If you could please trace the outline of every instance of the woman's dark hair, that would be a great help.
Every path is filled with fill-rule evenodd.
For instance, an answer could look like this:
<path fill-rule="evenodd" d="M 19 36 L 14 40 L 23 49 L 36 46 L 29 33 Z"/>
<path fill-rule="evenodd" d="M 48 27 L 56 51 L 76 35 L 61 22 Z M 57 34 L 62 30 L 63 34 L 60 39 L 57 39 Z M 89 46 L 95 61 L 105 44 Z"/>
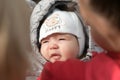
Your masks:
<path fill-rule="evenodd" d="M 110 19 L 110 22 L 113 23 L 111 24 L 116 26 L 113 26 L 117 28 L 116 29 L 120 30 L 120 1 L 118 0 L 90 0 L 90 4 L 91 8 L 99 14 L 106 17 L 109 21 Z"/>

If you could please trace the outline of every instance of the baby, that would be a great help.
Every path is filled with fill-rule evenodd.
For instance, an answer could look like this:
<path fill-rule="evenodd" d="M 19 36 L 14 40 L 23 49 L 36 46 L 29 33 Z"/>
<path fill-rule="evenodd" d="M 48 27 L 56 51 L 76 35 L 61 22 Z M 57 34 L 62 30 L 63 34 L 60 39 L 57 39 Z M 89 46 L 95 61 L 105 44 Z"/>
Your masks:
<path fill-rule="evenodd" d="M 83 27 L 78 17 L 75 13 L 76 12 L 67 11 L 63 11 L 56 9 L 46 18 L 46 19 L 43 23 L 40 29 L 39 40 L 41 46 L 40 47 L 40 52 L 44 58 L 48 61 L 52 62 L 52 63 L 56 61 L 65 61 L 71 58 L 79 58 L 82 54 L 83 56 L 83 53 L 85 45 L 85 36 L 83 31 Z"/>

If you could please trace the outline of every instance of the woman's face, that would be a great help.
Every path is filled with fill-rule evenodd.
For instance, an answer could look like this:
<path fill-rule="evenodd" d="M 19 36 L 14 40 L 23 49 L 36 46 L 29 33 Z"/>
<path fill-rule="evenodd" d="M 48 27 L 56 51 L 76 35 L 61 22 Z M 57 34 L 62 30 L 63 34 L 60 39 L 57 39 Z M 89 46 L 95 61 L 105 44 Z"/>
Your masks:
<path fill-rule="evenodd" d="M 59 33 L 55 33 L 51 35 L 43 39 L 42 38 L 41 44 L 41 48 L 40 50 L 43 57 L 49 61 L 53 63 L 53 62 L 58 61 L 64 61 L 71 58 L 76 58 L 79 52 L 79 46 L 78 41 L 76 37 L 70 34 L 61 33 L 63 34 Z"/>

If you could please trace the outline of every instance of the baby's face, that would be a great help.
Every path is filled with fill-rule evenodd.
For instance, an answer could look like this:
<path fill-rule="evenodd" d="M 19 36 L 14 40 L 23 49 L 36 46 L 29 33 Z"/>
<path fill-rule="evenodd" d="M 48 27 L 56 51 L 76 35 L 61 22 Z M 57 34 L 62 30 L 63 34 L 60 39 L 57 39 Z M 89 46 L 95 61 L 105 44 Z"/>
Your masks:
<path fill-rule="evenodd" d="M 76 37 L 70 34 L 67 34 L 63 33 L 65 34 L 61 33 L 63 34 L 59 33 L 55 33 L 51 35 L 46 37 L 47 38 L 42 39 L 41 44 L 41 48 L 40 50 L 43 57 L 49 61 L 53 63 L 53 62 L 58 61 L 64 61 L 71 58 L 76 58 L 79 52 L 79 46 L 78 41 Z"/>

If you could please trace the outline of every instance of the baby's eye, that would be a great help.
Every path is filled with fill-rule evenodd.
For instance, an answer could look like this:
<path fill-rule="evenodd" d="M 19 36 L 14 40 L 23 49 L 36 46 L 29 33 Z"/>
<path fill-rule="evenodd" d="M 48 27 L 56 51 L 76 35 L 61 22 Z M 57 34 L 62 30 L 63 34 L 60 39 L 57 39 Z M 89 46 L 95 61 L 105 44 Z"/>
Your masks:
<path fill-rule="evenodd" d="M 49 42 L 46 40 L 41 42 L 42 44 L 47 43 Z"/>
<path fill-rule="evenodd" d="M 59 40 L 66 40 L 66 38 L 59 38 Z"/>

